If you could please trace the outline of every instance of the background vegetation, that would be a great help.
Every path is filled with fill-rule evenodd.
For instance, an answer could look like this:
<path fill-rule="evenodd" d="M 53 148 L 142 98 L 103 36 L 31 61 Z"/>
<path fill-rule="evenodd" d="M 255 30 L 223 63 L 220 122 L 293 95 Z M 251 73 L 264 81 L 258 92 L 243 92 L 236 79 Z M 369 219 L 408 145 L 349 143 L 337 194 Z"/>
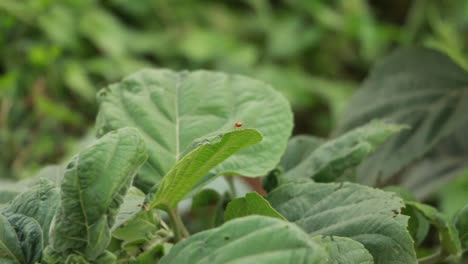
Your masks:
<path fill-rule="evenodd" d="M 367 74 L 371 64 L 397 47 L 407 45 L 423 45 L 444 51 L 464 68 L 468 68 L 468 2 L 463 0 L 436 1 L 424 0 L 367 1 L 361 0 L 229 1 L 79 0 L 1 0 L 0 7 L 0 178 L 18 179 L 27 177 L 45 164 L 60 162 L 88 133 L 97 111 L 95 93 L 106 84 L 117 81 L 130 73 L 147 66 L 170 68 L 177 70 L 205 68 L 243 74 L 265 80 L 284 93 L 293 105 L 296 121 L 295 132 L 326 136 L 333 127 L 349 97 Z M 449 197 L 462 193 L 468 181 L 462 177 L 443 191 Z M 441 205 L 449 208 L 452 203 L 442 199 Z"/>

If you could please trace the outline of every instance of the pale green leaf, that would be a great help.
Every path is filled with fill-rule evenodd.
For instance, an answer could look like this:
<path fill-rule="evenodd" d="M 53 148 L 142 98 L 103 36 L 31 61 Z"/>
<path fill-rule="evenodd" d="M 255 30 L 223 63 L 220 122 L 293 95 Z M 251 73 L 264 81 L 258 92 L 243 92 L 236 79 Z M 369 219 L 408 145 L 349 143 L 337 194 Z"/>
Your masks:
<path fill-rule="evenodd" d="M 243 149 L 258 143 L 262 140 L 262 135 L 254 129 L 242 129 L 231 131 L 202 141 L 195 149 L 181 159 L 168 173 L 163 179 L 154 197 L 150 203 L 150 207 L 172 208 L 176 206 L 179 201 L 184 198 L 203 177 L 215 167 L 237 152 Z"/>
<path fill-rule="evenodd" d="M 373 258 L 371 254 L 366 249 L 362 244 L 352 239 L 344 237 L 332 236 L 318 236 L 313 238 L 317 243 L 321 245 L 328 253 L 330 257 L 329 264 L 374 264 Z"/>
<path fill-rule="evenodd" d="M 196 140 L 209 135 L 217 135 L 233 129 L 236 122 L 243 122 L 243 127 L 257 129 L 264 137 L 262 142 L 237 153 L 212 170 L 211 175 L 223 174 L 227 172 L 244 176 L 255 177 L 264 175 L 277 164 L 285 148 L 292 129 L 292 114 L 288 102 L 277 92 L 265 83 L 241 76 L 206 71 L 176 72 L 165 70 L 146 69 L 129 76 L 119 83 L 111 85 L 100 91 L 98 98 L 100 106 L 97 121 L 97 130 L 99 135 L 126 126 L 136 126 L 142 133 L 148 147 L 149 159 L 139 172 L 135 184 L 146 192 L 161 180 L 183 156 Z"/>
<path fill-rule="evenodd" d="M 468 73 L 456 64 L 447 56 L 436 51 L 422 48 L 404 48 L 390 55 L 374 67 L 361 89 L 354 95 L 336 132 L 340 134 L 367 123 L 370 119 L 383 119 L 402 124 L 409 125 L 410 129 L 404 131 L 397 136 L 391 139 L 362 164 L 359 166 L 358 173 L 361 182 L 371 185 L 388 182 L 392 176 L 413 162 L 423 157 L 444 139 L 452 136 L 462 129 L 463 125 L 468 123 Z M 409 173 L 407 177 L 413 177 Z"/>
<path fill-rule="evenodd" d="M 59 252 L 64 257 L 72 252 L 85 254 L 87 260 L 93 261 L 104 251 L 110 241 L 110 229 L 113 225 L 120 206 L 127 191 L 130 188 L 134 175 L 147 158 L 144 142 L 137 130 L 133 128 L 124 128 L 109 133 L 74 157 L 67 167 L 61 187 L 61 201 L 51 229 L 49 245 L 52 249 L 49 255 L 54 255 L 54 252 Z"/>
<path fill-rule="evenodd" d="M 396 194 L 375 189 L 360 185 L 348 183 L 325 183 L 303 182 L 282 185 L 269 194 L 268 199 L 273 207 L 282 215 L 292 222 L 298 225 L 313 236 L 320 235 L 348 237 L 361 243 L 373 256 L 375 263 L 399 263 L 403 264 L 416 263 L 416 258 L 411 237 L 406 228 L 408 217 L 400 215 L 403 202 Z"/>
<path fill-rule="evenodd" d="M 237 218 L 252 215 L 260 215 L 278 218 L 283 220 L 287 220 L 273 208 L 271 206 L 267 200 L 266 200 L 256 192 L 250 192 L 252 193 L 247 193 L 245 197 L 235 199 L 228 204 L 224 216 L 224 220 L 227 221 Z"/>
<path fill-rule="evenodd" d="M 145 198 L 145 194 L 140 190 L 132 185 L 128 191 L 125 197 L 121 206 L 120 206 L 118 214 L 116 215 L 115 222 L 114 226 L 112 228 L 113 231 L 128 221 L 140 211 L 141 211 Z"/>
<path fill-rule="evenodd" d="M 315 181 L 324 182 L 331 182 L 343 175 L 345 171 L 358 165 L 371 153 L 380 145 L 393 135 L 401 130 L 404 127 L 397 125 L 378 121 L 374 121 L 362 126 L 320 145 L 295 166 L 287 170 L 281 179 L 285 182 L 296 179 L 311 178 Z"/>
<path fill-rule="evenodd" d="M 174 246 L 168 255 L 164 256 L 161 261 L 160 264 L 175 263 L 185 263 L 200 264 L 204 263 L 257 264 L 300 264 L 326 263 L 327 256 L 322 248 L 312 241 L 308 235 L 293 224 L 274 218 L 262 216 L 249 216 L 230 221 L 217 228 L 208 230 L 194 235 Z"/>

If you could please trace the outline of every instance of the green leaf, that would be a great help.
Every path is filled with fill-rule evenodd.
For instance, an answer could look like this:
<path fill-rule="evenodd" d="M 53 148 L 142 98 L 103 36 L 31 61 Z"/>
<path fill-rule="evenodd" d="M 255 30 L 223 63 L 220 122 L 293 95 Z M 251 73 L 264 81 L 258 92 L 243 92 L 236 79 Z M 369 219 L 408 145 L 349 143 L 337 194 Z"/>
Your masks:
<path fill-rule="evenodd" d="M 204 189 L 199 192 L 193 197 L 191 206 L 190 215 L 191 215 L 190 220 L 187 224 L 187 228 L 190 233 L 195 233 L 212 228 L 218 225 L 222 222 L 225 205 L 226 202 L 224 197 L 216 191 L 212 189 Z"/>
<path fill-rule="evenodd" d="M 123 225 L 114 230 L 113 235 L 114 237 L 127 243 L 134 242 L 146 242 L 150 241 L 153 237 L 155 233 L 161 229 L 159 217 L 155 213 L 154 211 L 141 211 L 136 214 Z"/>
<path fill-rule="evenodd" d="M 166 209 L 175 207 L 180 200 L 183 199 L 202 178 L 215 167 L 237 152 L 245 148 L 258 143 L 262 140 L 262 135 L 254 129 L 242 129 L 231 131 L 202 141 L 195 149 L 181 159 L 168 173 L 163 179 L 154 197 L 150 203 L 150 208 L 158 207 Z M 222 170 L 227 172 L 229 170 Z"/>
<path fill-rule="evenodd" d="M 142 191 L 137 188 L 132 186 L 128 191 L 120 207 L 115 219 L 115 223 L 111 229 L 114 230 L 126 223 L 133 217 L 140 212 L 144 203 L 145 195 Z"/>
<path fill-rule="evenodd" d="M 423 242 L 427 235 L 429 231 L 430 226 L 430 222 L 417 210 L 412 207 L 406 207 L 402 209 L 402 214 L 406 215 L 410 217 L 408 221 L 408 229 L 414 241 L 415 246 L 419 246 Z M 416 199 L 411 192 L 404 188 L 400 186 L 396 186 L 388 186 L 382 189 L 386 191 L 395 193 L 405 201 L 416 201 Z"/>
<path fill-rule="evenodd" d="M 362 87 L 353 97 L 337 130 L 341 134 L 366 123 L 371 119 L 384 119 L 401 124 L 409 125 L 411 129 L 405 131 L 390 140 L 385 144 L 358 168 L 359 181 L 371 185 L 388 182 L 392 176 L 413 162 L 423 157 L 444 139 L 457 133 L 468 121 L 466 113 L 468 112 L 468 74 L 447 56 L 433 50 L 418 48 L 404 48 L 392 54 L 376 65 Z"/>
<path fill-rule="evenodd" d="M 454 221 L 457 229 L 462 246 L 463 250 L 468 250 L 468 205 L 465 205 L 457 214 Z"/>
<path fill-rule="evenodd" d="M 285 148 L 292 129 L 292 114 L 288 102 L 277 92 L 265 83 L 241 76 L 206 71 L 178 72 L 163 70 L 146 69 L 129 76 L 122 81 L 100 91 L 98 98 L 100 106 L 97 121 L 98 135 L 126 126 L 136 126 L 142 133 L 148 147 L 149 159 L 140 171 L 135 183 L 137 187 L 146 192 L 161 180 L 183 157 L 183 153 L 187 153 L 193 142 L 208 135 L 217 135 L 233 129 L 236 121 L 243 122 L 243 127 L 257 129 L 264 137 L 262 142 L 253 147 L 245 149 L 237 153 L 212 170 L 211 175 L 219 175 L 227 172 L 250 177 L 263 176 L 277 164 Z"/>
<path fill-rule="evenodd" d="M 307 135 L 299 135 L 291 138 L 288 143 L 286 150 L 280 161 L 280 165 L 285 172 L 289 171 L 296 167 L 306 159 L 321 145 L 325 142 L 325 139 Z"/>
<path fill-rule="evenodd" d="M 236 218 L 243 217 L 251 215 L 260 215 L 278 218 L 283 220 L 287 220 L 273 208 L 271 206 L 267 200 L 266 200 L 256 192 L 250 192 L 252 193 L 247 193 L 245 197 L 235 199 L 229 203 L 226 209 L 224 217 L 224 221 L 229 221 Z"/>
<path fill-rule="evenodd" d="M 316 242 L 322 246 L 328 253 L 330 257 L 329 263 L 338 264 L 353 264 L 357 263 L 362 264 L 375 264 L 372 256 L 366 248 L 360 243 L 352 239 L 344 237 L 332 236 L 318 236 L 313 238 Z"/>
<path fill-rule="evenodd" d="M 145 143 L 135 128 L 124 128 L 107 134 L 95 143 L 73 158 L 67 167 L 61 187 L 61 201 L 51 229 L 50 244 L 52 250 L 48 251 L 53 255 L 55 251 L 61 253 L 63 258 L 72 252 L 83 254 L 87 260 L 93 261 L 104 251 L 110 241 L 110 229 L 113 225 L 120 206 L 127 191 L 131 185 L 134 175 L 146 159 Z"/>
<path fill-rule="evenodd" d="M 465 195 L 468 184 L 468 139 L 465 132 L 468 131 L 468 121 L 463 128 L 461 128 L 454 134 L 442 141 L 420 161 L 414 163 L 407 169 L 401 172 L 401 185 L 405 186 L 412 191 L 419 200 L 426 200 L 440 190 L 451 196 L 450 205 L 452 214 L 463 205 L 468 202 L 468 196 Z M 442 209 L 449 209 L 442 199 Z M 457 196 L 457 189 L 463 193 Z"/>
<path fill-rule="evenodd" d="M 30 217 L 19 214 L 11 214 L 6 216 L 9 222 L 13 228 L 16 234 L 15 235 L 21 249 L 24 262 L 20 262 L 23 264 L 34 264 L 40 261 L 42 253 L 43 247 L 43 239 L 42 230 L 39 223 L 37 221 Z M 11 246 L 12 241 L 7 241 Z M 16 244 L 15 242 L 12 243 Z M 15 247 L 16 245 L 12 246 Z"/>
<path fill-rule="evenodd" d="M 406 228 L 408 217 L 400 215 L 403 201 L 393 193 L 386 192 L 360 185 L 348 183 L 325 183 L 303 182 L 301 183 L 291 183 L 280 186 L 269 194 L 268 199 L 273 207 L 282 215 L 292 222 L 298 225 L 313 236 L 320 235 L 348 237 L 361 243 L 373 256 L 375 263 L 416 263 L 416 258 L 411 237 Z"/>
<path fill-rule="evenodd" d="M 255 263 L 259 264 L 266 263 L 270 264 L 317 263 L 324 263 L 327 256 L 321 247 L 311 240 L 308 235 L 293 224 L 274 218 L 262 216 L 249 216 L 242 218 L 234 219 L 217 228 L 198 233 L 175 245 L 169 253 L 161 259 L 161 264 L 172 263 L 191 263 L 195 264 L 210 263 L 244 263 L 242 264 Z"/>
<path fill-rule="evenodd" d="M 413 239 L 416 246 L 419 246 L 425 239 L 429 231 L 430 225 L 430 223 L 426 217 L 420 212 L 414 208 L 412 207 L 407 206 L 402 210 L 402 214 L 409 216 L 410 218 L 408 222 L 408 230 L 410 233 Z"/>
<path fill-rule="evenodd" d="M 299 135 L 291 138 L 288 143 L 286 150 L 281 159 L 279 164 L 276 169 L 272 170 L 263 181 L 263 186 L 265 190 L 269 192 L 278 186 L 282 180 L 283 173 L 288 171 L 300 164 L 307 157 L 318 147 L 324 142 L 324 139 L 312 136 L 304 135 Z"/>
<path fill-rule="evenodd" d="M 289 169 L 282 178 L 283 182 L 304 178 L 311 178 L 315 181 L 324 182 L 331 182 L 343 175 L 345 171 L 358 165 L 371 153 L 380 145 L 386 141 L 390 137 L 401 130 L 403 127 L 395 124 L 385 123 L 379 121 L 375 121 L 357 128 L 339 137 L 329 141 L 319 146 L 314 150 L 295 166 Z"/>
<path fill-rule="evenodd" d="M 40 225 L 43 232 L 44 243 L 47 245 L 49 229 L 60 199 L 59 191 L 51 181 L 43 179 L 38 182 L 38 184 L 27 191 L 22 193 L 15 197 L 13 201 L 4 209 L 4 212 L 10 214 L 21 214 L 35 219 Z"/>
<path fill-rule="evenodd" d="M 21 248 L 21 246 L 14 228 L 9 222 L 7 217 L 0 213 L 0 262 L 7 264 L 20 264 L 25 263 L 23 254 Z"/>
<path fill-rule="evenodd" d="M 439 233 L 440 241 L 442 248 L 442 253 L 448 255 L 453 255 L 459 257 L 461 254 L 461 244 L 458 235 L 457 231 L 453 223 L 444 215 L 431 206 L 411 201 L 406 201 L 406 205 L 413 208 L 422 214 L 426 218 L 435 226 Z"/>

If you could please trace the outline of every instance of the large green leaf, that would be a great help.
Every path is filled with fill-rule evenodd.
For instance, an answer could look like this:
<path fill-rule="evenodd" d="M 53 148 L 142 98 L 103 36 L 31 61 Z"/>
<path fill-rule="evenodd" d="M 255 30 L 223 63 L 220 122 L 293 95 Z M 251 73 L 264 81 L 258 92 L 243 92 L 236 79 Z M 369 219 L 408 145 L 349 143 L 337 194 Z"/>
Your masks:
<path fill-rule="evenodd" d="M 402 129 L 402 126 L 384 123 L 379 121 L 375 121 L 355 129 L 335 139 L 333 139 L 319 146 L 312 151 L 294 166 L 289 168 L 281 178 L 283 182 L 304 178 L 311 178 L 315 181 L 324 182 L 330 182 L 343 175 L 346 170 L 354 167 L 361 163 L 364 159 L 380 145 L 386 141 L 390 137 Z"/>
<path fill-rule="evenodd" d="M 59 252 L 63 258 L 72 252 L 79 252 L 91 261 L 95 260 L 106 248 L 110 240 L 110 229 L 113 225 L 120 206 L 137 170 L 146 160 L 145 144 L 137 130 L 133 128 L 124 128 L 109 133 L 92 145 L 73 158 L 67 167 L 61 187 L 61 201 L 51 229 L 50 244 L 50 255 Z"/>
<path fill-rule="evenodd" d="M 210 263 L 228 263 L 245 264 L 252 263 L 260 264 L 264 263 L 273 264 L 326 263 L 327 256 L 322 248 L 312 241 L 308 235 L 295 225 L 278 219 L 262 216 L 250 216 L 242 218 L 234 219 L 217 228 L 201 232 L 175 245 L 169 253 L 161 259 L 161 264 L 172 263 L 191 263 L 195 264 Z"/>
<path fill-rule="evenodd" d="M 21 246 L 14 228 L 9 222 L 7 217 L 0 213 L 0 262 L 7 264 L 21 264 L 25 263 L 23 254 L 21 248 Z"/>
<path fill-rule="evenodd" d="M 373 257 L 366 249 L 362 244 L 352 239 L 344 237 L 332 236 L 318 236 L 313 238 L 316 242 L 323 246 L 328 253 L 330 257 L 329 263 L 336 264 L 374 264 Z"/>
<path fill-rule="evenodd" d="M 43 231 L 44 242 L 47 243 L 48 239 L 49 228 L 56 211 L 60 197 L 59 196 L 59 191 L 51 181 L 43 179 L 38 182 L 38 184 L 27 191 L 18 195 L 4 210 L 5 213 L 12 214 L 21 214 L 33 218 L 40 224 Z"/>
<path fill-rule="evenodd" d="M 263 141 L 255 146 L 240 151 L 214 169 L 212 175 L 226 172 L 253 177 L 264 175 L 277 164 L 285 148 L 292 129 L 292 114 L 288 102 L 267 84 L 246 77 L 206 71 L 184 72 L 175 72 L 167 70 L 146 69 L 129 76 L 119 83 L 111 85 L 100 92 L 98 96 L 100 104 L 97 126 L 99 136 L 117 128 L 128 126 L 137 127 L 142 133 L 148 148 L 149 158 L 147 163 L 142 167 L 136 180 L 136 185 L 146 192 L 174 167 L 177 162 L 181 160 L 194 141 L 207 135 L 217 135 L 233 129 L 237 121 L 243 122 L 243 127 L 257 129 L 264 137 Z"/>
<path fill-rule="evenodd" d="M 266 200 L 256 192 L 246 193 L 245 197 L 237 198 L 230 202 L 227 206 L 224 217 L 224 221 L 228 221 L 236 218 L 243 217 L 250 215 L 261 215 L 278 218 L 283 220 L 287 220 L 273 208 L 271 206 L 267 200 Z"/>
<path fill-rule="evenodd" d="M 348 237 L 361 243 L 373 256 L 375 263 L 416 263 L 416 258 L 411 237 L 406 229 L 408 217 L 400 215 L 403 202 L 396 194 L 375 189 L 360 185 L 347 183 L 325 183 L 304 182 L 300 183 L 291 183 L 280 186 L 269 194 L 268 199 L 273 207 L 290 221 L 295 223 L 312 235 L 327 235 Z"/>
<path fill-rule="evenodd" d="M 406 201 L 406 205 L 413 208 L 419 212 L 430 221 L 432 225 L 434 225 L 439 233 L 443 254 L 450 255 L 460 256 L 462 251 L 461 250 L 461 245 L 455 225 L 444 215 L 431 206 L 412 201 Z"/>
<path fill-rule="evenodd" d="M 179 201 L 184 198 L 201 179 L 216 166 L 237 152 L 245 148 L 256 144 L 262 140 L 262 135 L 254 129 L 243 129 L 228 132 L 200 142 L 196 148 L 188 154 L 183 157 L 166 175 L 159 186 L 156 194 L 150 203 L 150 207 L 172 208 L 176 206 Z M 230 172 L 228 169 L 222 171 Z"/>
<path fill-rule="evenodd" d="M 363 125 L 371 119 L 386 119 L 401 124 L 408 124 L 411 129 L 405 131 L 390 140 L 385 144 L 359 167 L 358 173 L 361 182 L 372 185 L 378 182 L 385 183 L 403 168 L 425 155 L 444 139 L 458 133 L 462 126 L 468 122 L 468 74 L 447 56 L 433 50 L 418 48 L 404 48 L 392 54 L 374 67 L 363 86 L 353 97 L 343 118 L 336 131 L 341 134 L 353 128 Z M 466 131 L 461 134 L 466 136 Z"/>

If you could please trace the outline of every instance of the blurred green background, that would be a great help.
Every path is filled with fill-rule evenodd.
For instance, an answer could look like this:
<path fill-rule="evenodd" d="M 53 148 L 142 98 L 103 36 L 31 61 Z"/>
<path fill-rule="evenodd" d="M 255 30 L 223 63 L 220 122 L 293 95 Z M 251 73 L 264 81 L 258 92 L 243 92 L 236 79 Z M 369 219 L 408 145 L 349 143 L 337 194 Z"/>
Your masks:
<path fill-rule="evenodd" d="M 96 110 L 95 93 L 101 88 L 143 67 L 160 67 L 176 69 L 212 69 L 243 74 L 267 81 L 289 98 L 296 114 L 295 133 L 309 133 L 326 136 L 334 124 L 352 92 L 364 78 L 373 63 L 396 47 L 404 45 L 424 45 L 444 51 L 464 67 L 468 68 L 468 0 L 392 0 L 346 0 L 234 1 L 86 0 L 0 0 L 0 177 L 14 179 L 25 178 L 45 164 L 58 162 L 72 150 L 89 131 L 94 121 Z"/>

